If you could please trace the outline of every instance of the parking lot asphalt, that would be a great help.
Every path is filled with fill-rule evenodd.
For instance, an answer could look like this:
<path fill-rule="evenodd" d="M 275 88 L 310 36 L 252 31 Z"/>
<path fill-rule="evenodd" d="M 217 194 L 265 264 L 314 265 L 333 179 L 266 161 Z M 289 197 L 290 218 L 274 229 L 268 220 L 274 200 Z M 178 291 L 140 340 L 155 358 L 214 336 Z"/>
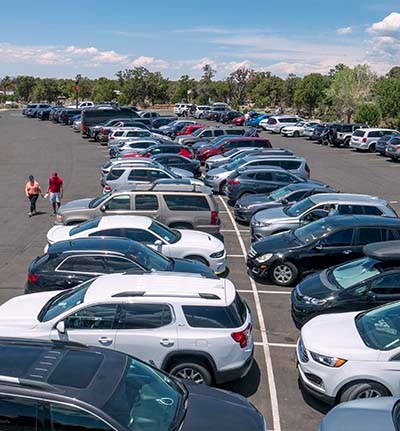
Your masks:
<path fill-rule="evenodd" d="M 45 191 L 51 171 L 56 170 L 65 182 L 64 201 L 101 194 L 99 182 L 99 167 L 108 158 L 107 149 L 82 138 L 68 127 L 22 117 L 19 111 L 2 112 L 0 120 L 1 175 L 0 190 L 0 302 L 22 293 L 27 274 L 27 268 L 32 259 L 41 254 L 46 241 L 46 233 L 53 223 L 49 202 L 42 199 L 38 202 L 39 215 L 29 219 L 27 215 L 29 210 L 28 201 L 24 194 L 24 187 L 28 174 L 34 174 Z M 236 391 L 249 398 L 265 415 L 269 430 L 304 431 L 315 430 L 327 407 L 302 393 L 298 386 L 295 358 L 295 344 L 299 333 L 290 319 L 290 289 L 254 282 L 246 273 L 245 256 L 250 243 L 248 227 L 235 223 L 231 208 L 222 196 L 218 196 L 222 230 L 228 255 L 229 277 L 250 305 L 254 315 L 255 363 L 249 374 L 240 381 L 224 385 L 225 389 Z M 400 165 L 374 154 L 360 153 L 347 149 L 324 147 L 301 138 L 288 138 L 263 132 L 262 136 L 269 137 L 273 146 L 287 148 L 306 158 L 311 168 L 311 176 L 343 191 L 376 195 L 387 199 L 396 210 L 400 209 L 398 187 L 400 180 Z"/>

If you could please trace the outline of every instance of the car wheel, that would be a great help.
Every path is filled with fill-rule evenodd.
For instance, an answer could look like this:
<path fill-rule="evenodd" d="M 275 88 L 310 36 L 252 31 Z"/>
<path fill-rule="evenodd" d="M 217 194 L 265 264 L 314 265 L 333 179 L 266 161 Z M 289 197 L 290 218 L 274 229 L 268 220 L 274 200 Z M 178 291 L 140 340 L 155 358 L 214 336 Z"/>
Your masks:
<path fill-rule="evenodd" d="M 270 271 L 270 276 L 272 281 L 276 284 L 282 286 L 290 286 L 296 282 L 299 273 L 297 267 L 293 264 L 289 262 L 281 262 L 273 265 Z"/>
<path fill-rule="evenodd" d="M 293 137 L 297 137 L 296 138 L 300 136 L 299 132 L 297 131 L 296 131 L 293 133 Z"/>
<path fill-rule="evenodd" d="M 186 256 L 185 259 L 188 259 L 193 261 L 200 262 L 206 265 L 207 266 L 209 266 L 208 261 L 204 258 L 202 256 L 194 255 L 189 255 L 191 256 Z"/>
<path fill-rule="evenodd" d="M 350 145 L 350 138 L 348 138 L 344 140 L 343 147 L 348 148 Z"/>
<path fill-rule="evenodd" d="M 370 398 L 374 398 L 386 396 L 390 395 L 389 391 L 382 385 L 376 382 L 364 382 L 352 384 L 348 387 L 342 392 L 339 398 L 339 402 L 343 402 L 358 399 Z"/>
<path fill-rule="evenodd" d="M 220 194 L 224 194 L 224 189 L 226 185 L 226 181 L 225 180 L 223 181 L 222 182 L 219 187 L 219 192 Z"/>
<path fill-rule="evenodd" d="M 174 376 L 181 379 L 190 380 L 197 384 L 204 384 L 210 386 L 212 383 L 212 378 L 211 374 L 207 368 L 202 365 L 196 363 L 186 362 L 182 362 L 172 367 L 169 373 Z"/>
<path fill-rule="evenodd" d="M 368 151 L 372 153 L 376 152 L 375 151 L 376 145 L 377 144 L 373 143 L 369 146 Z"/>

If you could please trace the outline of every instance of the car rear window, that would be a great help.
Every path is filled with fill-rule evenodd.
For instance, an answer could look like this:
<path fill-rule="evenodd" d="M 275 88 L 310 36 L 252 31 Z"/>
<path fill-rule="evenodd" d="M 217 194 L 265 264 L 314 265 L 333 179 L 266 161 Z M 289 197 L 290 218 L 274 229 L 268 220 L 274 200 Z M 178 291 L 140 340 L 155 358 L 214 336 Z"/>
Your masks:
<path fill-rule="evenodd" d="M 382 136 L 382 132 L 380 131 L 372 131 L 368 133 L 368 137 L 380 137 Z"/>
<path fill-rule="evenodd" d="M 359 137 L 363 137 L 365 133 L 365 131 L 363 130 L 356 130 L 353 134 L 353 136 Z"/>
<path fill-rule="evenodd" d="M 204 328 L 236 328 L 241 326 L 245 323 L 247 316 L 247 308 L 246 306 L 238 294 L 236 294 L 235 300 L 228 307 L 214 306 L 182 306 L 185 317 L 188 323 L 191 327 Z"/>
<path fill-rule="evenodd" d="M 164 195 L 164 199 L 167 205 L 170 210 L 181 211 L 210 211 L 210 207 L 207 200 L 206 196 L 193 196 L 187 195 L 178 194 L 174 195 Z"/>

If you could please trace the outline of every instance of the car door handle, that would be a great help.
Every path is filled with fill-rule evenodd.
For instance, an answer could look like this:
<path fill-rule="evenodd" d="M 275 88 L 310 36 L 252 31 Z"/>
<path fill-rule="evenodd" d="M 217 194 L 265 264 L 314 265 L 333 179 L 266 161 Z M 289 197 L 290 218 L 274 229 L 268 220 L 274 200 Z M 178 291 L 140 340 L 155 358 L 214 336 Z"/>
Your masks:
<path fill-rule="evenodd" d="M 101 344 L 106 345 L 111 344 L 113 341 L 113 339 L 108 337 L 101 337 L 99 338 L 98 339 L 98 340 Z"/>
<path fill-rule="evenodd" d="M 161 345 L 166 347 L 170 347 L 174 345 L 174 340 L 166 339 L 161 339 L 160 342 Z"/>
<path fill-rule="evenodd" d="M 352 253 L 352 250 L 344 250 L 342 253 L 346 255 L 348 255 Z"/>

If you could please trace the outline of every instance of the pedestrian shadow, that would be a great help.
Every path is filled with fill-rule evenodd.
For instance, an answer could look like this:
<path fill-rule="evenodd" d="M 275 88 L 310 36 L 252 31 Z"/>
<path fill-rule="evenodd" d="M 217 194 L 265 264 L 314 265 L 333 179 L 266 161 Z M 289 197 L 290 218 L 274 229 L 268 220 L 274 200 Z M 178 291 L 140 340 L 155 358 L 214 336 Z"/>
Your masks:
<path fill-rule="evenodd" d="M 261 374 L 260 369 L 255 359 L 252 366 L 247 375 L 238 380 L 217 385 L 220 389 L 228 390 L 239 394 L 245 397 L 249 397 L 255 394 L 258 389 L 260 384 Z"/>
<path fill-rule="evenodd" d="M 49 213 L 47 212 L 41 211 L 37 211 L 36 214 L 35 213 L 32 217 L 40 216 L 41 215 L 45 215 Z"/>

